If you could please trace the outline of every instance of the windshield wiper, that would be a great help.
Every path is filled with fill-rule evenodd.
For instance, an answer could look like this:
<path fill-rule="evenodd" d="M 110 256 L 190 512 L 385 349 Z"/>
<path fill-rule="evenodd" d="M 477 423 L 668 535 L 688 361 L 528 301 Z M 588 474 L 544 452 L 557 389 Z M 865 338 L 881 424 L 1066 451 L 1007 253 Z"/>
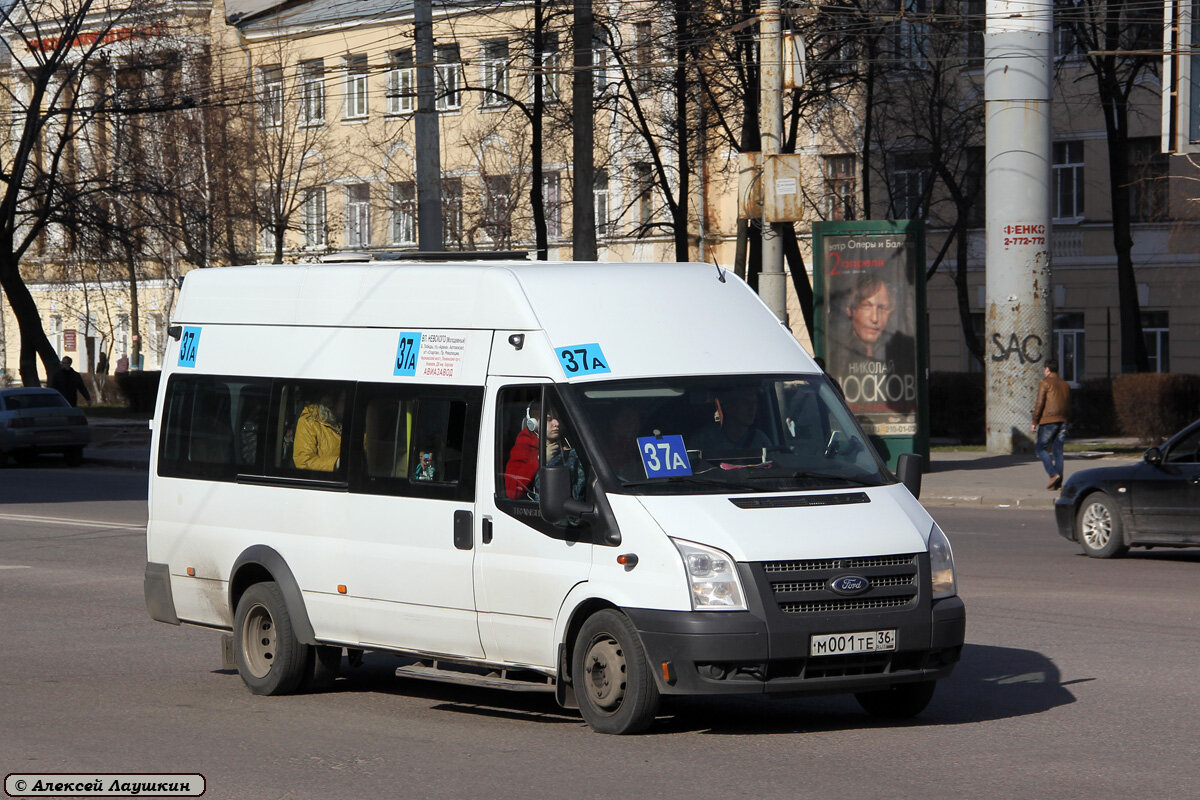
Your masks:
<path fill-rule="evenodd" d="M 630 481 L 622 481 L 622 487 L 629 488 L 643 486 L 662 485 L 666 483 L 685 483 L 695 485 L 714 486 L 734 492 L 746 492 L 751 490 L 747 487 L 726 481 L 704 478 L 696 476 L 676 475 L 644 480 Z"/>
<path fill-rule="evenodd" d="M 824 473 L 801 471 L 791 471 L 780 474 L 767 474 L 745 475 L 746 480 L 789 479 L 800 479 L 840 481 L 859 486 L 873 486 L 882 485 L 877 482 L 866 481 L 862 479 Z"/>

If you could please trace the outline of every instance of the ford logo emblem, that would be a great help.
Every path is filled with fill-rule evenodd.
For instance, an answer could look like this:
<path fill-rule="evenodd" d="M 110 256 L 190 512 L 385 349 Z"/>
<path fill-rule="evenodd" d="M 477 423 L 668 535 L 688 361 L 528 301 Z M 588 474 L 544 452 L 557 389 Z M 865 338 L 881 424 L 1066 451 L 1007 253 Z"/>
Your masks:
<path fill-rule="evenodd" d="M 871 586 L 870 581 L 863 577 L 854 575 L 845 575 L 832 580 L 829 584 L 830 589 L 834 592 L 841 595 L 855 595 L 860 594 L 868 590 Z"/>

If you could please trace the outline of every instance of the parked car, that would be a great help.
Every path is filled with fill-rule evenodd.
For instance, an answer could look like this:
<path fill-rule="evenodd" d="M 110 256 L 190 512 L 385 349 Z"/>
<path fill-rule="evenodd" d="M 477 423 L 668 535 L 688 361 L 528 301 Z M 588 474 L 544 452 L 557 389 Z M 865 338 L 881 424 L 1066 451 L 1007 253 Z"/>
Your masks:
<path fill-rule="evenodd" d="M 58 391 L 48 388 L 0 388 L 0 464 L 12 456 L 19 461 L 27 460 L 36 454 L 48 452 L 62 453 L 70 465 L 78 464 L 82 459 L 83 448 L 90 442 L 90 430 L 83 410 L 71 406 Z"/>
<path fill-rule="evenodd" d="M 1142 461 L 1134 464 L 1084 470 L 1070 476 L 1054 506 L 1060 535 L 1080 543 L 1085 554 L 1099 559 L 1122 555 L 1130 547 L 1177 547 L 1200 546 L 1200 420 L 1196 420 L 1160 446 L 1148 448 Z"/>

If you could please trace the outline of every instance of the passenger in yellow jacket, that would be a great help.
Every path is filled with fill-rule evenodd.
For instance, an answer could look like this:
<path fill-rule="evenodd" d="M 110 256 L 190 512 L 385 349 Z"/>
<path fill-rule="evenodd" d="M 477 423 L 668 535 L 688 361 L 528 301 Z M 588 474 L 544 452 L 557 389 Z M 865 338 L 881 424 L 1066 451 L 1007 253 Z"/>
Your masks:
<path fill-rule="evenodd" d="M 311 403 L 304 407 L 297 423 L 293 449 L 293 460 L 297 468 L 317 471 L 332 472 L 339 466 L 342 424 L 328 403 Z"/>

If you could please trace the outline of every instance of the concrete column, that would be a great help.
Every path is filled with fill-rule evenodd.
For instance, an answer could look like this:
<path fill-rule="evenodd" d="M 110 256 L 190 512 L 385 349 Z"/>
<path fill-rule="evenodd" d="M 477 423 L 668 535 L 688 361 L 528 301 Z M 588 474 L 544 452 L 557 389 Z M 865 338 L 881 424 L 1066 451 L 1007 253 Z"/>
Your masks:
<path fill-rule="evenodd" d="M 1032 449 L 1031 412 L 1044 361 L 1054 357 L 1051 318 L 1051 173 L 1050 64 L 1053 8 L 1051 0 L 988 0 L 985 44 L 986 182 L 986 312 L 985 337 L 987 452 L 999 455 Z"/>
<path fill-rule="evenodd" d="M 780 153 L 782 138 L 782 77 L 781 16 L 779 0 L 763 0 L 760 12 L 760 119 L 764 213 L 762 224 L 762 261 L 758 285 L 759 296 L 781 321 L 786 321 L 786 282 L 783 266 L 782 238 L 776 226 L 767 220 L 767 210 L 775 187 L 767 184 L 767 162 Z"/>

